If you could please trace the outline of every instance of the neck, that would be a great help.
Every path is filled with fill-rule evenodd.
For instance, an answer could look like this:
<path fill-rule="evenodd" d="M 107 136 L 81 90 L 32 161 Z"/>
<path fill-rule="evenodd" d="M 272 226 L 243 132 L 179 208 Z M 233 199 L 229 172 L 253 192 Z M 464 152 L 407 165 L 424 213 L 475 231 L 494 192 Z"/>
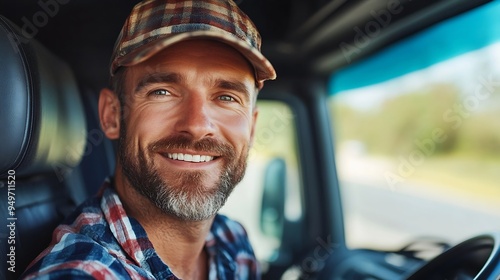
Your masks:
<path fill-rule="evenodd" d="M 163 212 L 147 198 L 140 194 L 131 186 L 122 173 L 117 170 L 115 180 L 115 188 L 121 200 L 128 215 L 135 218 L 144 228 L 159 257 L 166 263 L 176 276 L 182 279 L 207 279 L 208 272 L 207 268 L 208 261 L 206 253 L 203 249 L 205 243 L 205 239 L 209 232 L 213 219 L 198 221 L 185 221 Z"/>

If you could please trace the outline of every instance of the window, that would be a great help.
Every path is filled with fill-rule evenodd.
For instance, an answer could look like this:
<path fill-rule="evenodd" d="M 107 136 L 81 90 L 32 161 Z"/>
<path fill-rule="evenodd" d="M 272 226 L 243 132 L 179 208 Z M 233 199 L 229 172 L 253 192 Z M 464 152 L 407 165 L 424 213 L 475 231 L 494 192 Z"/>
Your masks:
<path fill-rule="evenodd" d="M 343 202 L 347 243 L 350 248 L 399 249 L 410 242 L 424 238 L 455 243 L 481 233 L 500 230 L 500 126 L 500 23 L 498 19 L 500 3 L 494 2 L 445 21 L 384 49 L 368 58 L 334 73 L 331 79 L 329 105 L 331 109 L 339 180 Z"/>
<path fill-rule="evenodd" d="M 254 142 L 250 151 L 247 170 L 244 179 L 234 190 L 221 212 L 243 224 L 248 233 L 258 259 L 263 263 L 275 261 L 279 254 L 283 239 L 283 230 L 286 223 L 295 222 L 301 219 L 302 215 L 301 192 L 296 128 L 292 109 L 286 104 L 279 101 L 263 101 L 259 100 L 257 105 L 259 110 Z"/>

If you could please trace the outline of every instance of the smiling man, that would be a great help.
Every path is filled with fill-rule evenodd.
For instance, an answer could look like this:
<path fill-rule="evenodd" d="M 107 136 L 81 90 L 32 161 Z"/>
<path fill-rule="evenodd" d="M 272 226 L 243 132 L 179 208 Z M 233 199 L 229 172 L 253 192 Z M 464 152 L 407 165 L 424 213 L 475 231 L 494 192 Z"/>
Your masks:
<path fill-rule="evenodd" d="M 260 37 L 254 25 L 233 2 L 224 0 L 198 1 L 152 1 L 139 2 L 126 21 L 115 46 L 111 66 L 112 88 L 100 91 L 99 112 L 102 128 L 108 138 L 118 140 L 118 156 L 115 176 L 104 184 L 99 195 L 85 202 L 65 223 L 56 229 L 53 242 L 33 263 L 25 274 L 25 278 L 69 279 L 75 278 L 121 279 L 259 279 L 256 259 L 244 229 L 241 225 L 217 213 L 245 172 L 248 153 L 252 143 L 257 113 L 255 105 L 257 94 L 266 79 L 275 79 L 275 70 L 260 52 Z"/>

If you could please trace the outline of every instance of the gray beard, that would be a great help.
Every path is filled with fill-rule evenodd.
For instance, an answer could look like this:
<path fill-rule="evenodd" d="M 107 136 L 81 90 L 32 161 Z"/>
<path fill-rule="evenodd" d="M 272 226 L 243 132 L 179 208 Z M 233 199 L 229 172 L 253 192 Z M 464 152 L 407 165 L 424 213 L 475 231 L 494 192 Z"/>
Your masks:
<path fill-rule="evenodd" d="M 211 188 L 204 185 L 204 177 L 212 175 L 202 171 L 175 172 L 172 177 L 176 179 L 167 181 L 161 178 L 151 159 L 149 162 L 143 149 L 139 149 L 135 157 L 131 156 L 132 148 L 125 139 L 120 138 L 119 145 L 119 159 L 125 175 L 133 188 L 139 193 L 150 200 L 154 205 L 167 214 L 186 221 L 202 221 L 213 217 L 224 204 L 236 185 L 241 181 L 245 173 L 248 151 L 237 158 L 233 149 L 228 145 L 209 141 L 194 143 L 184 137 L 177 137 L 160 140 L 147 146 L 147 151 L 151 154 L 160 147 L 194 147 L 203 151 L 216 150 L 225 161 L 216 186 Z M 126 138 L 126 131 L 122 131 L 122 136 Z"/>

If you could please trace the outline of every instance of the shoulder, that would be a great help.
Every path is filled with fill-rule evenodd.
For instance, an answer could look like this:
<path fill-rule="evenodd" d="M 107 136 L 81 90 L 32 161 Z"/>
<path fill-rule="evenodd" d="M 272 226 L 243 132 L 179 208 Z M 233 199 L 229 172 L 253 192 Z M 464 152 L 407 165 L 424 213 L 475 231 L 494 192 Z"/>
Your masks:
<path fill-rule="evenodd" d="M 66 221 L 55 229 L 52 242 L 33 262 L 24 274 L 24 279 L 111 279 L 122 278 L 126 274 L 123 267 L 117 260 L 116 255 L 119 255 L 120 248 L 114 243 L 112 234 L 109 231 L 102 213 L 99 206 L 99 199 L 90 199 L 82 204 Z"/>
<path fill-rule="evenodd" d="M 44 265 L 41 267 L 33 266 L 24 273 L 22 279 L 28 280 L 35 279 L 46 279 L 50 280 L 59 279 L 63 280 L 64 279 L 130 279 L 130 277 L 125 278 L 128 274 L 124 267 L 115 261 L 109 263 L 103 260 L 87 260 L 73 259 L 75 260 L 58 263 L 50 263 L 50 265 Z M 37 264 L 40 265 L 44 263 L 42 262 Z"/>
<path fill-rule="evenodd" d="M 25 273 L 25 279 L 114 279 L 123 278 L 123 275 L 127 275 L 126 271 L 115 255 L 113 248 L 107 248 L 90 237 L 82 233 L 74 232 L 62 224 L 55 233 L 58 239 L 50 246 L 36 259 Z"/>

